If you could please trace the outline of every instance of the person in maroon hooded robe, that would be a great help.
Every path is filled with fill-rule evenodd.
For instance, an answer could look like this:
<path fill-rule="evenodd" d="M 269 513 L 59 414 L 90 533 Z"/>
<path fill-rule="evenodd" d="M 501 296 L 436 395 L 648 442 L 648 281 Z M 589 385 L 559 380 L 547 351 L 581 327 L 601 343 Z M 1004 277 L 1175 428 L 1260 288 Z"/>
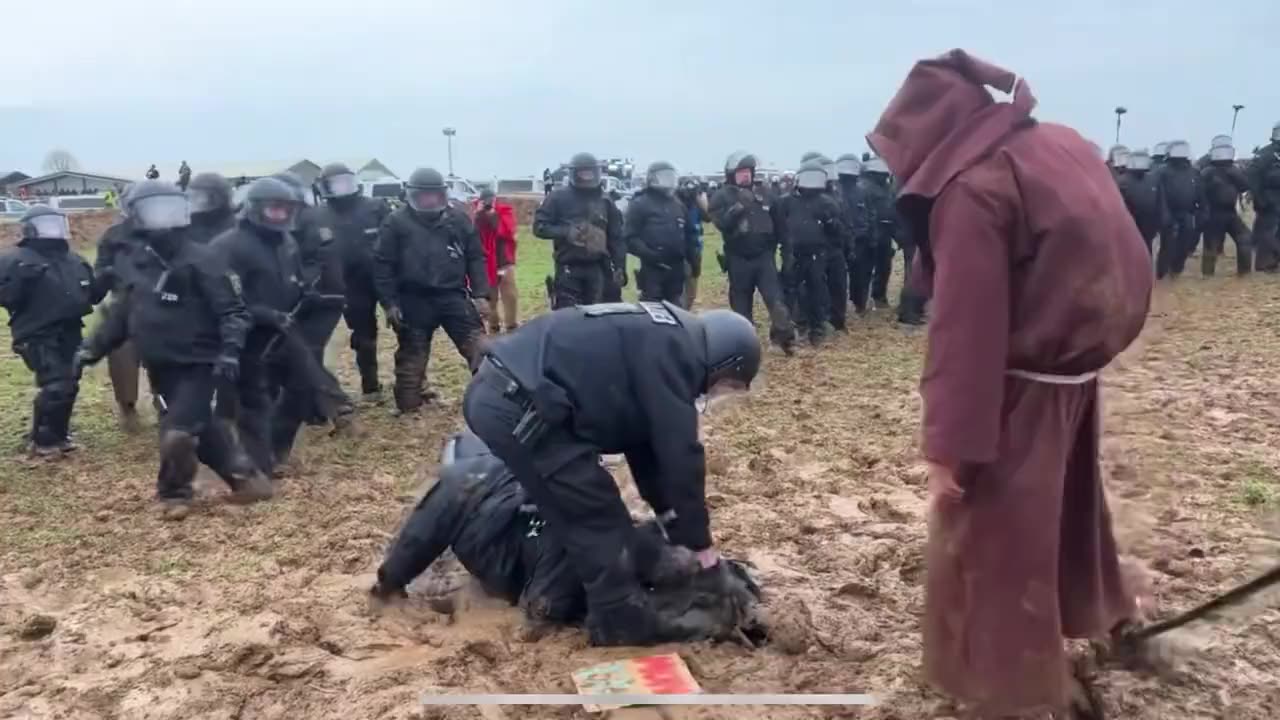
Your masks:
<path fill-rule="evenodd" d="M 1140 333 L 1149 309 L 1152 273 L 1146 249 L 1107 167 L 1091 144 L 1070 128 L 1032 119 L 1035 98 L 1018 76 L 958 51 L 917 63 L 867 139 L 901 182 L 899 206 L 920 244 L 920 277 L 934 304 L 923 376 L 923 453 L 928 464 L 930 505 L 923 657 L 928 680 L 979 717 L 1038 717 L 1070 710 L 1072 694 L 1083 688 L 1071 675 L 1063 639 L 1101 636 L 1135 615 L 1135 602 L 1122 581 L 1099 465 L 1099 391 L 1096 375 Z M 987 85 L 1012 95 L 1011 102 L 995 102 Z"/>

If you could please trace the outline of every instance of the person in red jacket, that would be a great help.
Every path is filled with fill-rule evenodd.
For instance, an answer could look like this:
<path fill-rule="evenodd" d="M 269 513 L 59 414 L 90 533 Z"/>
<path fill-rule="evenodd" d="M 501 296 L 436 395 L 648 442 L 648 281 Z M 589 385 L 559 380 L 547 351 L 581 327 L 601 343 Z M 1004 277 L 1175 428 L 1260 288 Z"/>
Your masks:
<path fill-rule="evenodd" d="M 517 287 L 515 273 L 517 224 L 512 206 L 498 199 L 493 190 L 487 188 L 482 191 L 478 200 L 473 203 L 474 222 L 481 239 L 492 296 L 491 301 L 492 311 L 487 319 L 491 332 L 498 333 L 504 329 L 508 332 L 518 327 Z"/>

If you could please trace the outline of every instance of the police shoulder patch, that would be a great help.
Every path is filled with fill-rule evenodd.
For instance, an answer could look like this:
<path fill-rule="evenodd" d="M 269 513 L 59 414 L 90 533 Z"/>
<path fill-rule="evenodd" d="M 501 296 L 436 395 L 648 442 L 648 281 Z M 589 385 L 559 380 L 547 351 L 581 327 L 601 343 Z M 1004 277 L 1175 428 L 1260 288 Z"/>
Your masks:
<path fill-rule="evenodd" d="M 241 280 L 238 274 L 229 270 L 226 274 L 227 279 L 235 295 L 239 296 L 243 294 Z"/>
<path fill-rule="evenodd" d="M 318 230 L 318 234 L 322 241 L 326 242 L 331 242 L 334 237 L 333 231 L 328 226 L 321 226 Z"/>

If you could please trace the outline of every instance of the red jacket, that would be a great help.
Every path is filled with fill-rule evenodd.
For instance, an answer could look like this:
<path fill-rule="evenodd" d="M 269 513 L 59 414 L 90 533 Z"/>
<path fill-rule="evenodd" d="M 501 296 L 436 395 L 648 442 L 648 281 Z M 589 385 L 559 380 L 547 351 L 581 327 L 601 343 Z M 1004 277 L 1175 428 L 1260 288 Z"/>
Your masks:
<path fill-rule="evenodd" d="M 472 202 L 471 211 L 485 256 L 488 279 L 492 288 L 498 283 L 497 269 L 515 264 L 516 258 L 516 229 L 517 225 L 513 208 L 499 199 L 494 200 L 495 223 L 481 212 L 481 203 L 477 200 Z"/>

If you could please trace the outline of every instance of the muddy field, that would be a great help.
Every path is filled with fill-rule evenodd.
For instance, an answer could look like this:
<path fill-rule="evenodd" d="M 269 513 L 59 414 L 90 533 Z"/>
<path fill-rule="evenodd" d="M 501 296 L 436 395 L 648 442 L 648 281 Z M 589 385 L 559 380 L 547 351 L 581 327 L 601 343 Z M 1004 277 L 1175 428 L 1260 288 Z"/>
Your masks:
<path fill-rule="evenodd" d="M 442 438 L 459 425 L 458 403 L 466 369 L 442 335 L 435 350 L 431 378 L 441 402 L 414 419 L 392 418 L 387 407 L 365 407 L 362 439 L 331 439 L 311 429 L 277 501 L 243 509 L 209 501 L 183 523 L 163 523 L 153 514 L 154 446 L 152 433 L 127 438 L 115 428 L 103 367 L 87 376 L 75 428 L 86 450 L 60 464 L 30 464 L 20 456 L 18 435 L 25 428 L 30 381 L 10 353 L 0 357 L 0 399 L 4 408 L 0 500 L 0 717 L 85 719 L 442 718 L 588 718 L 580 708 L 421 708 L 414 700 L 421 691 L 573 692 L 570 670 L 636 651 L 589 649 L 582 632 L 567 629 L 533 642 L 522 639 L 518 613 L 461 586 L 453 615 L 432 611 L 425 596 L 459 582 L 456 572 L 432 573 L 417 586 L 409 609 L 376 617 L 364 599 L 383 549 L 432 472 Z M 867 317 L 829 348 L 767 358 L 764 387 L 750 403 L 708 418 L 705 429 L 714 531 L 724 552 L 756 563 L 775 622 L 773 644 L 760 651 L 708 644 L 677 647 L 704 688 L 714 692 L 871 692 L 883 701 L 874 708 L 671 709 L 670 718 L 930 718 L 953 712 L 919 680 L 924 481 L 916 454 L 917 378 L 924 334 L 900 329 L 884 311 Z M 1144 570 L 1159 615 L 1200 601 L 1280 558 L 1276 500 L 1280 492 L 1280 352 L 1280 279 L 1186 279 L 1159 287 L 1154 313 L 1139 343 L 1106 373 L 1106 469 L 1125 552 Z M 1102 667 L 1098 682 L 1113 718 L 1265 718 L 1280 717 L 1280 611 L 1273 596 L 1218 623 L 1177 634 L 1170 666 L 1160 677 Z M 526 241 L 526 310 L 537 310 L 534 287 L 546 258 Z M 354 386 L 344 330 L 330 351 L 349 388 Z M 723 302 L 721 279 L 709 271 L 703 304 Z M 390 376 L 389 344 L 384 337 L 384 379 Z M 216 483 L 202 481 L 202 494 L 221 493 Z"/>

